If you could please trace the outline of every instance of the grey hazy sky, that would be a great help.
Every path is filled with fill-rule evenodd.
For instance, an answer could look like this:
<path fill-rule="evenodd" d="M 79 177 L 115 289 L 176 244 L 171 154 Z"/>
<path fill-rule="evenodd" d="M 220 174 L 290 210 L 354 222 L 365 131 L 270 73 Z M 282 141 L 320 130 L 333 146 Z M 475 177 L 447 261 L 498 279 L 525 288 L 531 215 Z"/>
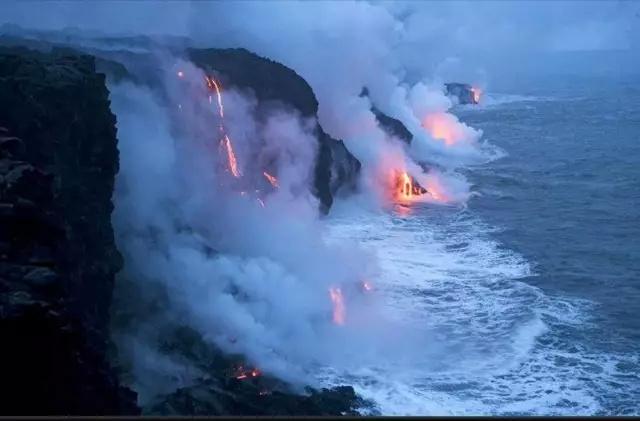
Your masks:
<path fill-rule="evenodd" d="M 490 50 L 516 48 L 543 50 L 574 50 L 627 49 L 638 45 L 640 34 L 640 3 L 632 1 L 609 0 L 605 1 L 487 1 L 457 2 L 373 1 L 375 5 L 388 9 L 404 26 L 404 41 L 431 46 L 437 45 L 451 50 L 468 49 Z M 103 1 L 99 2 L 49 1 L 5 1 L 0 4 L 0 22 L 17 24 L 25 27 L 47 29 L 59 29 L 70 26 L 116 33 L 167 33 L 179 35 L 190 35 L 192 20 L 206 19 L 206 14 L 213 14 L 218 6 L 227 7 L 213 2 L 153 1 Z M 273 14 L 287 14 L 292 1 L 271 2 Z M 233 2 L 236 8 L 254 7 L 250 2 Z"/>

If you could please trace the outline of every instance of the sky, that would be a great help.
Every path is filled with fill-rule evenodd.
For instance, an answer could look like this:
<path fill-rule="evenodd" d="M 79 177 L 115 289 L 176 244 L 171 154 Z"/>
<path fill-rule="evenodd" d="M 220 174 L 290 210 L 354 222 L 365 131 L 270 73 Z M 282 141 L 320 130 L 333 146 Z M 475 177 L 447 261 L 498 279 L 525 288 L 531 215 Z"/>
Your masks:
<path fill-rule="evenodd" d="M 439 47 L 458 50 L 474 49 L 487 50 L 515 49 L 574 50 L 626 49 L 639 47 L 640 25 L 640 6 L 636 1 L 516 1 L 455 1 L 451 2 L 371 1 L 373 5 L 387 9 L 402 23 L 405 42 L 434 46 L 433 41 L 438 40 Z M 193 21 L 200 19 L 231 2 L 138 1 L 106 1 L 96 2 L 50 1 L 5 1 L 0 4 L 0 23 L 13 23 L 25 27 L 45 29 L 60 29 L 74 26 L 114 33 L 166 33 L 178 35 L 189 35 Z M 294 1 L 270 1 L 270 6 L 275 14 L 286 14 Z M 253 8 L 252 2 L 234 2 L 233 8 Z M 326 5 L 333 2 L 315 2 Z"/>

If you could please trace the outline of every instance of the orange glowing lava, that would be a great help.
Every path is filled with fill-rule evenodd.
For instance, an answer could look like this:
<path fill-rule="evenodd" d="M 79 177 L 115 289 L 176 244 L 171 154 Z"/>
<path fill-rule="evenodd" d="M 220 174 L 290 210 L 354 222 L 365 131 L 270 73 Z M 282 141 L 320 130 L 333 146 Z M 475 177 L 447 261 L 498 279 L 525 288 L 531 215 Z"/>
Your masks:
<path fill-rule="evenodd" d="M 214 89 L 216 93 L 218 106 L 219 114 L 221 118 L 224 118 L 224 108 L 222 100 L 221 89 L 219 84 L 214 78 L 209 76 L 205 76 L 206 81 L 207 85 L 210 89 Z"/>
<path fill-rule="evenodd" d="M 413 178 L 405 171 L 397 172 L 399 171 L 392 171 L 393 195 L 396 201 L 406 202 L 414 200 L 416 197 L 426 193 L 426 190 L 418 184 L 414 182 Z"/>
<path fill-rule="evenodd" d="M 241 174 L 237 166 L 237 161 L 233 149 L 232 144 L 228 136 L 224 135 L 223 141 L 227 154 L 228 161 L 230 169 L 234 177 L 238 178 Z"/>
<path fill-rule="evenodd" d="M 221 145 L 224 146 L 226 152 L 229 169 L 234 177 L 238 178 L 242 175 L 238 167 L 237 161 L 231 140 L 226 133 L 223 123 L 224 117 L 224 109 L 220 85 L 212 76 L 205 76 L 205 80 L 208 88 L 215 91 L 217 99 L 218 111 L 221 120 L 220 122 L 219 129 L 222 135 Z M 212 103 L 212 95 L 208 96 L 209 103 Z"/>
<path fill-rule="evenodd" d="M 333 322 L 338 325 L 343 325 L 345 322 L 345 317 L 346 311 L 343 298 L 342 292 L 340 288 L 336 287 L 331 287 L 329 290 L 330 296 L 333 303 Z"/>
<path fill-rule="evenodd" d="M 277 178 L 274 176 L 273 176 L 265 171 L 263 174 L 268 181 L 274 188 L 278 188 L 279 186 Z"/>
<path fill-rule="evenodd" d="M 427 116 L 424 120 L 422 126 L 428 130 L 433 138 L 444 141 L 447 146 L 450 146 L 456 143 L 461 137 L 455 124 L 455 121 L 450 120 L 449 116 L 443 113 L 433 114 Z"/>
<path fill-rule="evenodd" d="M 482 91 L 481 89 L 476 87 L 472 87 L 471 90 L 473 97 L 474 101 L 476 104 L 480 102 Z"/>
<path fill-rule="evenodd" d="M 254 368 L 250 370 L 246 369 L 242 366 L 239 366 L 235 371 L 234 377 L 239 380 L 241 380 L 252 377 L 253 378 L 257 377 L 261 375 L 261 371 L 259 369 L 255 368 Z"/>

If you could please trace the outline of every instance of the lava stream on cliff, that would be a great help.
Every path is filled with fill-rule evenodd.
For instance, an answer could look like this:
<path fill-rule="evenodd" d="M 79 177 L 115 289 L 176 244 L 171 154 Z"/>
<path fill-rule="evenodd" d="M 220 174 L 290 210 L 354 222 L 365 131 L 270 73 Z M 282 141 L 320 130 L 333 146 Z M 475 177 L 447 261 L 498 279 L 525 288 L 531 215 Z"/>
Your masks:
<path fill-rule="evenodd" d="M 393 195 L 394 201 L 405 202 L 412 202 L 420 196 L 428 192 L 426 189 L 421 186 L 405 171 L 392 171 Z"/>
<path fill-rule="evenodd" d="M 279 186 L 278 181 L 276 177 L 264 171 L 263 174 L 264 176 L 267 180 L 274 188 L 278 188 Z"/>

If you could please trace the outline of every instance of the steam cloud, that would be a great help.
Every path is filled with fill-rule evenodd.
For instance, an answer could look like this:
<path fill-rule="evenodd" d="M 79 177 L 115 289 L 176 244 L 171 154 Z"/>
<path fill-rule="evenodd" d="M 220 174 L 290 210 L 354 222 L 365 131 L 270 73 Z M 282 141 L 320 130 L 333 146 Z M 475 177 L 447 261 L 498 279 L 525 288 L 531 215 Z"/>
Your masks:
<path fill-rule="evenodd" d="M 187 324 L 226 351 L 242 353 L 263 370 L 294 382 L 312 380 L 303 373 L 317 365 L 343 366 L 366 363 L 392 354 L 399 360 L 428 349 L 378 312 L 374 297 L 360 292 L 359 283 L 377 276 L 376 259 L 353 244 L 326 244 L 322 220 L 318 220 L 316 200 L 309 191 L 317 144 L 311 121 L 284 107 L 265 108 L 248 93 L 224 89 L 225 127 L 233 143 L 243 177 L 237 180 L 225 171 L 224 155 L 218 151 L 218 116 L 207 100 L 201 70 L 175 57 L 160 56 L 163 85 L 157 89 L 126 83 L 111 83 L 112 107 L 117 116 L 121 167 L 115 197 L 114 224 L 126 265 L 121 282 L 135 283 L 143 292 L 144 301 L 129 303 L 144 312 L 164 294 L 163 308 L 150 311 L 135 333 L 123 333 L 118 339 L 122 353 L 134 363 L 132 369 L 142 401 L 182 385 L 199 372 L 156 352 L 152 345 L 170 324 Z M 615 46 L 636 47 L 619 29 L 628 10 L 609 14 L 603 30 L 589 25 L 589 18 L 611 8 L 605 5 L 588 6 L 568 21 L 556 19 L 542 46 L 534 45 L 542 26 L 535 20 L 528 21 L 503 3 L 484 15 L 470 4 L 334 2 L 270 2 L 160 3 L 45 3 L 35 6 L 32 2 L 4 4 L 0 13 L 7 22 L 58 30 L 74 24 L 83 30 L 127 34 L 168 34 L 187 36 L 203 47 L 243 47 L 289 66 L 309 82 L 319 101 L 318 120 L 326 132 L 341 140 L 362 163 L 361 188 L 378 205 L 383 202 L 388 171 L 403 168 L 444 202 L 464 202 L 469 196 L 469 183 L 456 171 L 464 165 L 490 159 L 496 151 L 480 141 L 482 133 L 462 123 L 449 111 L 453 104 L 443 93 L 443 84 L 452 74 L 485 87 L 488 81 L 477 61 L 477 51 L 500 46 L 509 51 L 520 48 L 585 49 Z M 371 106 L 401 121 L 414 136 L 410 147 L 384 130 L 377 122 Z M 347 324 L 337 327 L 331 322 L 332 306 L 329 289 L 340 286 L 347 302 Z M 567 7 L 556 2 L 551 7 L 534 6 L 541 20 Z M 277 175 L 280 187 L 274 191 L 262 176 L 263 170 Z M 529 36 L 515 39 L 509 21 Z M 574 34 L 589 26 L 590 37 L 580 38 Z M 260 188 L 265 208 L 256 199 L 255 188 Z M 34 7 L 49 9 L 35 18 Z M 637 34 L 637 26 L 631 26 L 628 33 Z M 453 49 L 465 59 L 450 56 Z M 186 77 L 176 78 L 178 68 Z M 365 87 L 370 96 L 360 96 Z"/>

